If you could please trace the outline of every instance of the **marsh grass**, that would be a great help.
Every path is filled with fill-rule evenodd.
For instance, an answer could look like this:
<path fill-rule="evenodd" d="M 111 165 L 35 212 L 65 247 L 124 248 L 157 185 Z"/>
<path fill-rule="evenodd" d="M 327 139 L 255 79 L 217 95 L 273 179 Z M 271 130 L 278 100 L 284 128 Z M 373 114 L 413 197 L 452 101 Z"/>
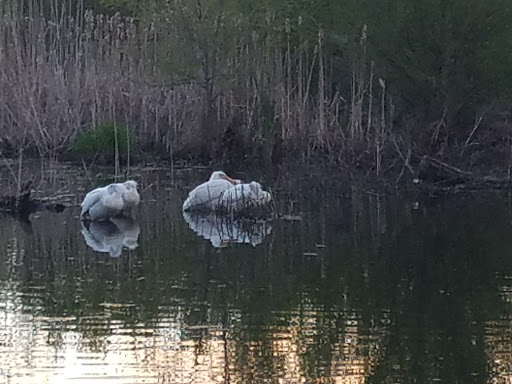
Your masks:
<path fill-rule="evenodd" d="M 41 17 L 35 7 L 27 15 L 11 9 L 0 14 L 0 89 L 0 148 L 6 156 L 20 152 L 42 156 L 60 156 L 68 151 L 97 153 L 117 157 L 133 149 L 133 145 L 123 146 L 130 140 L 142 149 L 167 158 L 178 157 L 214 161 L 257 159 L 267 164 L 275 163 L 287 155 L 303 159 L 322 158 L 337 163 L 356 162 L 370 150 L 375 154 L 370 167 L 380 172 L 386 133 L 385 121 L 374 116 L 386 116 L 385 94 L 379 92 L 375 67 L 367 62 L 364 35 L 361 39 L 360 59 L 341 63 L 324 49 L 324 35 L 321 29 L 314 40 L 292 41 L 288 29 L 283 28 L 284 37 L 260 36 L 244 31 L 224 31 L 222 44 L 196 47 L 198 57 L 207 57 L 208 61 L 184 62 L 181 54 L 192 48 L 182 45 L 187 32 L 172 20 L 149 23 L 126 17 L 97 15 L 89 11 L 73 14 L 64 10 L 53 18 Z M 126 136 L 122 129 L 114 154 L 107 122 L 116 122 L 118 127 L 133 127 L 132 135 Z M 351 78 L 346 89 L 334 86 L 332 80 L 341 64 Z M 292 28 L 301 28 L 300 22 L 288 21 Z"/>

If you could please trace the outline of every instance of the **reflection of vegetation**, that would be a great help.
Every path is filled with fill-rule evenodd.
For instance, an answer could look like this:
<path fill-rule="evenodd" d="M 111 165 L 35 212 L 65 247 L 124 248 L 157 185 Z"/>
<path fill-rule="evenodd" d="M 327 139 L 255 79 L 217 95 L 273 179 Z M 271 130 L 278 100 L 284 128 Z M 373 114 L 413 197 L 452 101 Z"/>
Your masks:
<path fill-rule="evenodd" d="M 305 220 L 298 222 L 275 221 L 275 229 L 266 241 L 258 247 L 237 246 L 217 251 L 187 228 L 177 207 L 147 206 L 141 214 L 141 247 L 115 260 L 88 251 L 76 232 L 58 233 L 56 239 L 38 231 L 25 245 L 24 272 L 25 288 L 44 286 L 39 292 L 41 310 L 45 316 L 74 316 L 78 330 L 88 335 L 91 348 L 101 349 L 101 343 L 93 343 L 111 331 L 80 320 L 85 317 L 107 315 L 109 319 L 121 320 L 128 329 L 142 322 L 149 327 L 171 308 L 182 308 L 187 325 L 218 325 L 229 329 L 228 340 L 234 344 L 231 354 L 237 373 L 247 381 L 262 379 L 262 374 L 278 378 L 288 357 L 279 348 L 296 348 L 301 370 L 308 382 L 338 375 L 339 364 L 357 364 L 371 382 L 380 383 L 403 381 L 430 382 L 437 378 L 446 383 L 485 381 L 487 359 L 484 338 L 486 322 L 499 316 L 503 309 L 496 287 L 501 283 L 495 272 L 511 273 L 512 267 L 504 249 L 510 228 L 507 212 L 500 207 L 501 199 L 462 200 L 427 203 L 415 211 L 401 201 L 370 201 L 355 194 L 351 201 L 317 202 L 306 208 Z M 167 216 L 153 214 L 166 210 Z"/>
<path fill-rule="evenodd" d="M 396 232 L 382 245 L 380 254 L 373 267 L 371 283 L 377 283 L 380 289 L 371 289 L 371 292 L 380 292 L 391 310 L 392 323 L 386 357 L 373 376 L 371 382 L 397 382 L 392 377 L 398 375 L 409 380 L 428 382 L 438 378 L 443 382 L 480 382 L 486 377 L 486 359 L 483 343 L 485 320 L 496 317 L 501 305 L 495 289 L 498 282 L 493 271 L 510 269 L 511 265 L 501 260 L 503 240 L 507 230 L 507 214 L 497 218 L 493 226 L 482 226 L 488 219 L 490 202 L 470 201 L 447 201 L 435 207 L 426 207 L 423 215 L 419 212 L 411 216 L 408 222 L 393 225 Z"/>

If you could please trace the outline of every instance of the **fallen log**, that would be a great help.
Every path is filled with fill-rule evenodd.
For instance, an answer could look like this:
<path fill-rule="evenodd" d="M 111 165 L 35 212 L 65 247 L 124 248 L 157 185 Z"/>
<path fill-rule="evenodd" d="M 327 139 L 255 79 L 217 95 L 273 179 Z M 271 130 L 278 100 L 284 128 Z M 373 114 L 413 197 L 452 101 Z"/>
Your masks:
<path fill-rule="evenodd" d="M 489 176 L 484 176 L 476 174 L 472 172 L 466 171 L 429 156 L 424 155 L 419 165 L 417 177 L 414 183 L 419 183 L 432 189 L 443 190 L 458 190 L 503 189 L 512 187 L 512 181 L 507 178 L 500 178 Z"/>

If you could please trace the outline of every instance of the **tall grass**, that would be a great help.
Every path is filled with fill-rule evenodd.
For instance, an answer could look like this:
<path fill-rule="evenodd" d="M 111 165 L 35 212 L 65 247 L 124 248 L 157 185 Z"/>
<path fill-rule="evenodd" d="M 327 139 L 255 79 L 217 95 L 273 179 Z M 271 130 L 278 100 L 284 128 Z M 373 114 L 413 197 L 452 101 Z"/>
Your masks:
<path fill-rule="evenodd" d="M 378 85 L 375 66 L 367 63 L 364 35 L 361 39 L 361 56 L 341 63 L 350 80 L 344 89 L 333 85 L 340 61 L 325 51 L 323 31 L 319 28 L 316 39 L 294 41 L 285 25 L 282 34 L 259 34 L 236 28 L 226 31 L 219 18 L 205 33 L 222 40 L 222 44 L 207 44 L 206 38 L 194 41 L 185 23 L 179 24 L 174 20 L 147 22 L 125 17 L 97 15 L 78 6 L 73 12 L 57 8 L 52 17 L 43 17 L 34 5 L 27 10 L 12 8 L 0 9 L 0 139 L 3 152 L 23 150 L 44 156 L 63 152 L 75 136 L 89 127 L 112 121 L 134 128 L 137 143 L 144 149 L 179 156 L 202 156 L 209 159 L 222 158 L 241 152 L 245 155 L 270 161 L 276 151 L 299 153 L 306 159 L 319 153 L 337 161 L 358 146 L 364 149 L 373 148 L 379 170 L 382 156 L 381 149 L 385 134 L 384 120 L 386 103 L 384 92 Z M 295 28 L 301 28 L 301 22 L 287 20 Z"/>

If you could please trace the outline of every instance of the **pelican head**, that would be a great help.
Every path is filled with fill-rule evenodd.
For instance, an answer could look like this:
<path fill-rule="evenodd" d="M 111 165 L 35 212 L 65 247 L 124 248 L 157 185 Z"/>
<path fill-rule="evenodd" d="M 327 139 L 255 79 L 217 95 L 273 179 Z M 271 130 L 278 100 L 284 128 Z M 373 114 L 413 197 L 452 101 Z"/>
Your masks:
<path fill-rule="evenodd" d="M 227 175 L 224 171 L 216 171 L 211 174 L 209 181 L 218 180 L 219 180 L 223 179 L 228 181 L 233 184 L 235 184 L 234 180 L 228 176 Z"/>
<path fill-rule="evenodd" d="M 133 189 L 137 189 L 138 183 L 136 181 L 132 180 L 129 180 L 123 183 L 125 187 L 129 190 Z"/>
<path fill-rule="evenodd" d="M 110 195 L 114 195 L 118 193 L 120 193 L 119 187 L 117 185 L 111 184 L 106 187 L 107 193 Z"/>
<path fill-rule="evenodd" d="M 266 191 L 264 191 L 261 184 L 255 181 L 254 181 L 249 184 L 250 189 L 251 189 L 252 194 L 253 192 L 255 198 L 263 204 L 266 204 L 270 202 L 272 198 L 270 193 Z"/>
<path fill-rule="evenodd" d="M 135 209 L 138 205 L 140 201 L 140 196 L 137 190 L 138 183 L 133 180 L 129 180 L 121 184 L 118 184 L 123 191 L 122 198 L 124 203 L 123 212 L 127 217 L 133 217 L 135 214 Z"/>

